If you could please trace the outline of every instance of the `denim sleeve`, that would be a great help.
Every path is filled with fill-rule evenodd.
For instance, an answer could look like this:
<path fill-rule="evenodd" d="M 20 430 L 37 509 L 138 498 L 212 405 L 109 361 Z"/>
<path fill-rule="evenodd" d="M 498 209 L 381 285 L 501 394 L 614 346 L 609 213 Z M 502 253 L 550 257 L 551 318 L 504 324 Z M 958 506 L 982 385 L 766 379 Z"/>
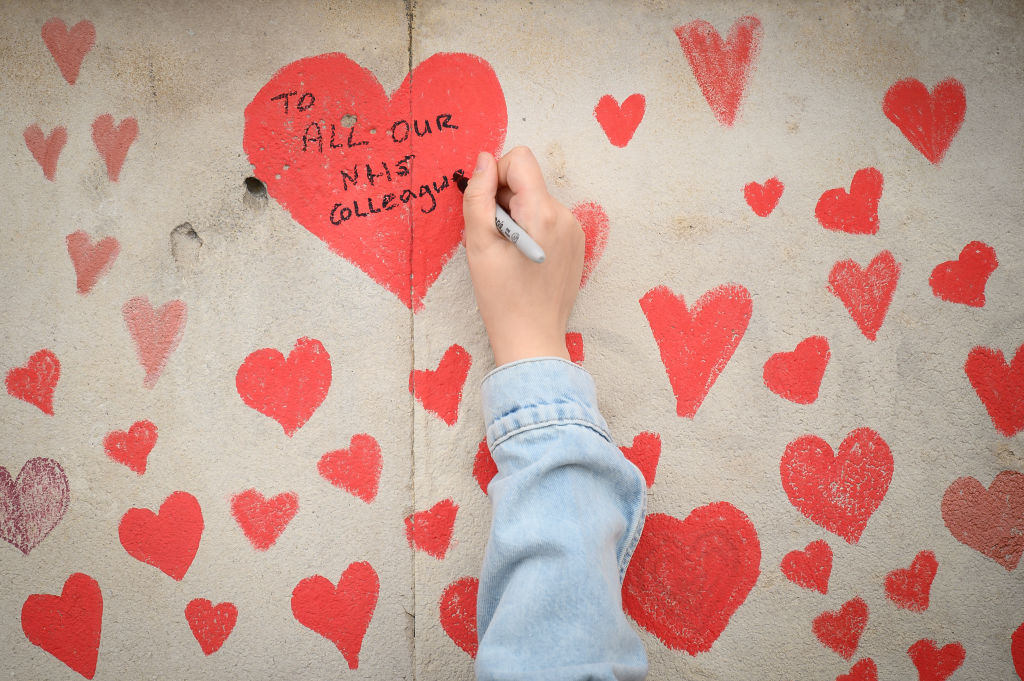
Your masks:
<path fill-rule="evenodd" d="M 644 646 L 621 610 L 621 580 L 643 529 L 647 491 L 642 473 L 617 449 L 597 408 L 594 381 L 584 369 L 559 358 L 538 358 L 509 363 L 486 376 L 481 387 L 488 442 L 499 471 L 487 488 L 492 504 L 492 524 L 481 573 L 477 605 L 479 645 L 475 671 L 479 681 L 629 681 L 645 679 L 648 667 Z"/>

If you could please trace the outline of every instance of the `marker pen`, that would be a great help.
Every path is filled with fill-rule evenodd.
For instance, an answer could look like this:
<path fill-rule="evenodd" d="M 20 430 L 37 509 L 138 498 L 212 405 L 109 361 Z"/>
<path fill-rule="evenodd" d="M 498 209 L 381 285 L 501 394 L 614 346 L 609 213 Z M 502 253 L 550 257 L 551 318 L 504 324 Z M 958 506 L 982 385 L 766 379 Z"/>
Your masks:
<path fill-rule="evenodd" d="M 510 241 L 530 260 L 537 263 L 543 263 L 545 259 L 545 253 L 539 245 L 522 227 L 518 225 L 500 205 L 495 203 L 495 226 L 501 235 Z M 452 179 L 461 192 L 465 191 L 468 181 L 461 169 L 453 174 Z"/>

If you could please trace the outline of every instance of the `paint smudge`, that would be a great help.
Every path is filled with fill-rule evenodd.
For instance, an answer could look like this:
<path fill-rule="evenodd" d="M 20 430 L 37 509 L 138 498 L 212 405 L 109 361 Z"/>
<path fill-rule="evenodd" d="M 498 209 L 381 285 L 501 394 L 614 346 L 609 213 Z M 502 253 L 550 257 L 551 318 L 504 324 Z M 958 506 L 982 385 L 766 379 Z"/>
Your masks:
<path fill-rule="evenodd" d="M 303 337 L 297 340 L 287 358 L 275 348 L 264 348 L 250 353 L 240 366 L 236 374 L 236 389 L 243 402 L 248 406 L 279 423 L 289 438 L 309 420 L 325 399 L 332 381 L 332 367 L 329 354 L 319 340 Z"/>
<path fill-rule="evenodd" d="M 368 562 L 356 562 L 349 565 L 341 575 L 336 585 L 323 576 L 315 575 L 301 580 L 292 591 L 291 606 L 293 615 L 299 623 L 332 642 L 342 654 L 350 669 L 358 668 L 360 651 L 365 634 L 373 616 L 378 599 L 380 585 L 378 575 Z"/>
<path fill-rule="evenodd" d="M 593 272 L 606 247 L 609 233 L 609 218 L 601 205 L 594 202 L 586 202 L 574 205 L 571 211 L 583 229 L 585 238 L 584 263 L 580 286 L 583 287 Z"/>

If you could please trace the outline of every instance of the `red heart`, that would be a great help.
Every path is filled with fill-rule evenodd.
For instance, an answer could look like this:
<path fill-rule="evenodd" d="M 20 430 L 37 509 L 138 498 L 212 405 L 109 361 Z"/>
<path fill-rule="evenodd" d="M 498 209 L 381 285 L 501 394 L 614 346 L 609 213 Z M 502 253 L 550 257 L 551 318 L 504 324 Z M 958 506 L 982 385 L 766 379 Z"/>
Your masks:
<path fill-rule="evenodd" d="M 822 644 L 836 652 L 845 659 L 849 660 L 857 649 L 860 637 L 868 623 L 868 605 L 859 597 L 855 597 L 843 605 L 839 611 L 826 611 L 814 619 L 812 623 L 812 631 Z"/>
<path fill-rule="evenodd" d="M 612 145 L 622 148 L 626 146 L 633 136 L 645 113 L 645 99 L 642 94 L 636 93 L 626 98 L 620 106 L 616 99 L 610 95 L 603 95 L 594 109 L 594 114 L 602 129 Z"/>
<path fill-rule="evenodd" d="M 1022 623 L 1014 632 L 1011 636 L 1011 653 L 1016 673 L 1022 679 L 1024 679 L 1024 623 Z"/>
<path fill-rule="evenodd" d="M 746 288 L 735 283 L 717 287 L 701 296 L 691 311 L 687 310 L 685 300 L 663 285 L 647 292 L 640 300 L 641 307 L 648 321 L 656 341 L 677 402 L 677 414 L 682 417 L 693 418 L 710 389 L 729 361 L 747 328 L 752 310 L 751 298 Z"/>
<path fill-rule="evenodd" d="M 883 112 L 901 131 L 911 144 L 933 164 L 939 164 L 950 144 L 960 128 L 965 115 L 966 103 L 963 85 L 955 79 L 951 78 L 938 83 L 930 94 L 922 82 L 914 78 L 897 81 L 888 89 L 883 100 Z"/>
<path fill-rule="evenodd" d="M 889 572 L 885 579 L 885 590 L 888 598 L 901 608 L 917 612 L 923 612 L 929 607 L 929 601 L 930 589 L 938 568 L 938 564 L 934 552 L 925 550 L 918 553 L 909 568 L 901 568 Z"/>
<path fill-rule="evenodd" d="M 301 580 L 292 591 L 291 606 L 293 615 L 298 622 L 334 643 L 352 669 L 358 668 L 358 657 L 366 631 L 372 619 L 379 595 L 379 577 L 368 562 L 356 562 L 349 565 L 340 577 L 337 586 L 323 576 L 315 575 Z"/>
<path fill-rule="evenodd" d="M 54 181 L 58 158 L 67 141 L 67 130 L 62 126 L 55 127 L 47 138 L 38 125 L 33 124 L 25 128 L 23 135 L 26 145 L 44 172 L 44 177 L 50 181 Z"/>
<path fill-rule="evenodd" d="M 752 16 L 743 16 L 734 23 L 724 44 L 719 34 L 712 25 L 703 20 L 696 20 L 674 29 L 703 94 L 719 124 L 729 127 L 734 123 L 746 83 L 753 67 L 753 61 L 758 52 L 763 31 L 759 19 Z"/>
<path fill-rule="evenodd" d="M 249 489 L 231 497 L 231 513 L 254 548 L 259 551 L 265 551 L 271 547 L 298 511 L 298 495 L 294 492 L 283 492 L 268 499 L 255 489 Z"/>
<path fill-rule="evenodd" d="M 309 420 L 326 397 L 332 381 L 332 367 L 330 357 L 321 342 L 315 339 L 304 337 L 298 339 L 286 359 L 278 349 L 264 348 L 250 353 L 240 366 L 236 374 L 236 389 L 243 402 L 258 412 L 278 422 L 289 438 Z"/>
<path fill-rule="evenodd" d="M 850 432 L 840 445 L 838 455 L 823 438 L 807 434 L 789 443 L 781 460 L 780 469 L 782 484 L 792 504 L 805 516 L 818 525 L 842 537 L 851 544 L 857 543 L 870 517 L 885 497 L 893 474 L 893 459 L 889 445 L 871 428 L 859 428 Z"/>
<path fill-rule="evenodd" d="M 640 469 L 646 482 L 647 487 L 651 487 L 654 483 L 662 445 L 660 435 L 652 432 L 643 432 L 635 435 L 631 446 L 619 447 L 625 457 Z"/>
<path fill-rule="evenodd" d="M 884 183 L 882 174 L 874 167 L 857 170 L 853 177 L 849 193 L 843 188 L 830 189 L 823 193 L 816 204 L 815 215 L 824 228 L 853 234 L 876 234 L 879 228 L 877 211 Z"/>
<path fill-rule="evenodd" d="M 4 466 L 0 466 L 0 537 L 18 548 L 26 555 L 41 542 L 61 520 L 69 505 L 70 495 L 66 473 L 60 464 L 52 459 L 37 457 L 25 462 L 15 480 Z"/>
<path fill-rule="evenodd" d="M 823 594 L 827 594 L 833 560 L 833 553 L 828 543 L 822 540 L 817 540 L 808 544 L 803 551 L 795 550 L 788 553 L 784 557 L 780 566 L 783 573 L 790 581 L 804 588 L 818 591 Z"/>
<path fill-rule="evenodd" d="M 143 384 L 147 388 L 152 388 L 162 373 L 168 359 L 181 340 L 186 319 L 186 304 L 180 300 L 169 301 L 158 309 L 154 309 L 147 297 L 134 297 L 124 304 L 122 311 L 126 325 L 135 343 L 139 360 L 146 373 Z"/>
<path fill-rule="evenodd" d="M 461 345 L 452 345 L 446 350 L 436 370 L 412 370 L 409 379 L 409 390 L 425 409 L 434 413 L 450 426 L 457 422 L 463 387 L 471 365 L 471 356 Z"/>
<path fill-rule="evenodd" d="M 51 350 L 41 349 L 30 356 L 25 366 L 13 368 L 6 375 L 6 388 L 9 395 L 34 405 L 48 415 L 53 415 L 52 399 L 55 388 L 60 376 L 60 363 L 56 355 Z"/>
<path fill-rule="evenodd" d="M 871 658 L 864 658 L 855 663 L 848 674 L 843 674 L 837 677 L 836 681 L 877 681 L 877 666 Z"/>
<path fill-rule="evenodd" d="M 768 389 L 782 397 L 798 404 L 811 404 L 817 399 L 822 378 L 830 358 L 830 348 L 827 338 L 820 336 L 812 336 L 801 341 L 792 352 L 781 352 L 773 354 L 765 363 L 763 369 L 763 382 Z"/>
<path fill-rule="evenodd" d="M 69 31 L 65 23 L 60 18 L 54 17 L 45 22 L 41 31 L 42 38 L 58 66 L 63 77 L 68 83 L 73 85 L 77 80 L 81 64 L 85 56 L 93 47 L 95 40 L 95 27 L 90 21 L 86 20 L 81 21 L 74 26 Z"/>
<path fill-rule="evenodd" d="M 646 524 L 623 581 L 622 596 L 624 609 L 640 626 L 658 638 L 671 650 L 684 650 L 692 655 L 709 650 L 726 627 L 732 615 L 744 601 L 758 578 L 761 552 L 756 530 L 746 515 L 727 502 L 716 502 L 693 510 L 683 522 L 666 514 L 653 514 L 647 517 Z"/>
<path fill-rule="evenodd" d="M 112 460 L 123 464 L 139 475 L 145 474 L 149 455 L 156 443 L 158 434 L 157 427 L 151 422 L 147 420 L 134 422 L 127 432 L 118 430 L 110 432 L 104 439 L 104 447 L 107 454 Z"/>
<path fill-rule="evenodd" d="M 508 120 L 504 95 L 492 68 L 481 58 L 465 54 L 435 54 L 411 71 L 389 100 L 373 73 L 338 52 L 301 59 L 279 70 L 246 107 L 243 147 L 268 191 L 296 221 L 327 244 L 331 250 L 349 260 L 414 311 L 421 310 L 426 293 L 460 244 L 463 226 L 461 194 L 448 181 L 454 170 L 473 167 L 479 151 L 500 153 Z"/>
<path fill-rule="evenodd" d="M 1009 571 L 1015 569 L 1024 551 L 1024 474 L 1008 470 L 997 474 L 988 489 L 973 477 L 962 477 L 953 482 L 943 495 L 941 511 L 944 522 L 954 538 L 997 562 Z"/>
<path fill-rule="evenodd" d="M 145 508 L 132 508 L 123 515 L 118 530 L 120 542 L 130 555 L 140 561 L 156 567 L 177 581 L 181 581 L 188 570 L 198 550 L 204 525 L 201 509 L 195 497 L 185 491 L 175 491 L 167 497 L 156 514 Z"/>
<path fill-rule="evenodd" d="M 83 295 L 89 293 L 99 278 L 110 269 L 119 252 L 120 247 L 116 237 L 107 237 L 99 241 L 94 245 L 86 232 L 80 230 L 66 236 L 67 249 L 76 273 L 78 293 Z"/>
<path fill-rule="evenodd" d="M 127 153 L 138 133 L 138 125 L 135 118 L 125 118 L 115 126 L 113 116 L 109 114 L 103 114 L 95 119 L 92 128 L 92 137 L 95 145 L 106 165 L 109 181 L 117 181 Z"/>
<path fill-rule="evenodd" d="M 421 550 L 438 559 L 443 559 L 449 549 L 458 507 L 451 499 L 446 499 L 437 503 L 429 509 L 415 513 L 405 518 L 406 536 L 410 547 Z"/>
<path fill-rule="evenodd" d="M 347 491 L 368 503 L 372 502 L 377 494 L 383 463 L 379 444 L 372 436 L 365 434 L 352 435 L 349 448 L 332 451 L 323 455 L 318 462 L 317 468 L 320 475 L 333 485 Z"/>
<path fill-rule="evenodd" d="M 934 640 L 922 639 L 910 646 L 908 653 L 918 671 L 920 681 L 945 681 L 962 665 L 965 658 L 965 649 L 958 641 L 946 645 L 939 649 Z"/>
<path fill-rule="evenodd" d="M 210 600 L 201 598 L 195 598 L 186 605 L 184 612 L 192 633 L 206 656 L 210 655 L 220 649 L 232 631 L 236 623 L 238 614 L 236 606 L 230 602 L 223 602 L 214 606 Z"/>
<path fill-rule="evenodd" d="M 988 412 L 995 428 L 1006 437 L 1011 437 L 1024 429 L 1024 343 L 1015 352 L 1010 364 L 1006 362 L 1003 351 L 979 346 L 971 350 L 965 363 L 964 370 L 972 386 Z"/>
<path fill-rule="evenodd" d="M 784 184 L 775 177 L 771 177 L 762 184 L 751 182 L 744 186 L 744 196 L 748 204 L 755 214 L 761 217 L 767 217 L 775 208 L 784 190 Z"/>
<path fill-rule="evenodd" d="M 581 364 L 585 358 L 584 346 L 581 332 L 567 332 L 565 336 L 565 343 L 571 361 L 577 364 Z"/>
<path fill-rule="evenodd" d="M 964 304 L 975 307 L 983 307 L 985 303 L 985 288 L 988 278 L 998 265 L 995 250 L 983 242 L 973 240 L 962 249 L 957 260 L 943 262 L 934 268 L 929 279 L 929 283 L 935 296 L 945 301 Z"/>
<path fill-rule="evenodd" d="M 493 458 L 488 447 L 486 438 L 483 438 L 478 447 L 473 466 L 473 475 L 482 491 L 487 494 L 490 481 L 496 476 L 498 470 Z"/>
<path fill-rule="evenodd" d="M 872 341 L 876 339 L 877 333 L 883 323 L 894 294 L 901 270 L 901 266 L 889 251 L 883 251 L 871 260 L 866 270 L 853 260 L 838 261 L 830 271 L 828 291 L 840 299 L 865 337 Z"/>
<path fill-rule="evenodd" d="M 99 585 L 94 579 L 84 573 L 73 573 L 65 582 L 60 596 L 45 594 L 31 594 L 24 602 L 21 612 L 21 625 L 25 635 L 31 643 L 41 648 L 87 679 L 92 679 L 95 673 L 100 642 L 102 625 L 103 598 Z"/>
<path fill-rule="evenodd" d="M 474 659 L 478 649 L 477 612 L 477 597 L 479 581 L 476 577 L 464 577 L 448 585 L 443 592 L 439 601 L 440 621 L 445 632 L 454 643 Z"/>
<path fill-rule="evenodd" d="M 579 203 L 572 208 L 572 212 L 580 224 L 585 234 L 585 243 L 584 264 L 580 286 L 583 287 L 592 273 L 607 244 L 609 228 L 609 220 L 602 206 L 593 202 Z"/>

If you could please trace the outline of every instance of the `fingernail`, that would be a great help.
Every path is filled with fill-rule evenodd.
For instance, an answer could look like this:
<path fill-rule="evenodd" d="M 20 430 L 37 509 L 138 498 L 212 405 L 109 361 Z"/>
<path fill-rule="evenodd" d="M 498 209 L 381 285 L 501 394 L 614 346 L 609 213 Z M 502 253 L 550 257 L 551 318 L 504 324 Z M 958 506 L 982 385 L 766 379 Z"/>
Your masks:
<path fill-rule="evenodd" d="M 478 156 L 477 161 L 474 172 L 479 172 L 484 169 L 487 163 L 487 156 L 486 152 L 480 152 Z"/>

